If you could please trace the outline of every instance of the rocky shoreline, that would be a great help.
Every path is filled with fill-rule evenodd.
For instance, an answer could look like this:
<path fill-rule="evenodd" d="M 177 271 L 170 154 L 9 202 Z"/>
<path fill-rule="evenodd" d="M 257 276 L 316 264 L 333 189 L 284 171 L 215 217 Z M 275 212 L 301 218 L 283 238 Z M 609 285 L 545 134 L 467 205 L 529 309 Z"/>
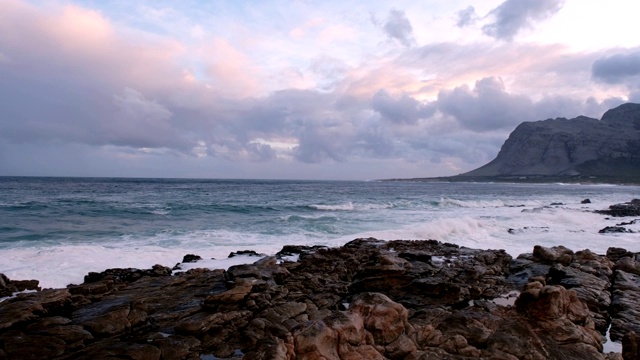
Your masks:
<path fill-rule="evenodd" d="M 185 272 L 156 264 L 152 269 L 113 269 L 86 275 L 84 283 L 61 289 L 39 289 L 36 280 L 16 281 L 0 275 L 0 297 L 27 290 L 0 303 L 0 359 L 391 359 L 640 359 L 640 271 L 640 254 L 611 246 L 606 254 L 596 254 L 588 250 L 574 251 L 561 246 L 547 248 L 537 245 L 532 252 L 513 258 L 503 250 L 472 249 L 432 240 L 407 240 L 385 241 L 370 238 L 354 240 L 338 248 L 287 246 L 274 256 L 258 257 L 256 263 L 232 266 L 227 270 L 192 269 Z M 613 341 L 622 341 L 622 352 L 603 353 L 607 331 Z M 199 256 L 188 254 L 183 262 L 198 262 Z M 614 207 L 609 215 L 618 217 L 619 207 Z M 629 202 L 628 206 L 637 208 L 638 202 Z"/>

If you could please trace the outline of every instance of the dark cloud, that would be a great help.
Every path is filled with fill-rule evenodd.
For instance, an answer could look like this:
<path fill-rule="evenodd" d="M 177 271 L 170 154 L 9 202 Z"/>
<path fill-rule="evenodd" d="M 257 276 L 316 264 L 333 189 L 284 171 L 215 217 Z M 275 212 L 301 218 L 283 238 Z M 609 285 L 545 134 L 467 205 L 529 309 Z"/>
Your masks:
<path fill-rule="evenodd" d="M 372 108 L 379 113 L 386 120 L 395 123 L 413 124 L 420 119 L 431 117 L 435 110 L 433 107 L 422 103 L 411 97 L 406 94 L 404 94 L 397 98 L 393 97 L 384 90 L 380 90 L 373 96 L 372 103 Z"/>
<path fill-rule="evenodd" d="M 462 127 L 473 132 L 510 131 L 522 122 L 542 120 L 561 117 L 572 118 L 583 115 L 595 118 L 600 118 L 604 112 L 625 102 L 623 98 L 613 97 L 598 101 L 593 98 L 583 100 L 561 95 L 546 96 L 536 101 L 524 95 L 509 93 L 500 78 L 489 77 L 477 81 L 473 90 L 465 85 L 449 90 L 441 91 L 435 104 L 440 112 L 457 120 Z"/>
<path fill-rule="evenodd" d="M 294 148 L 294 155 L 297 160 L 307 163 L 319 163 L 329 159 L 340 162 L 344 160 L 345 150 L 343 146 L 345 143 L 343 138 L 344 134 L 335 131 L 335 129 L 314 127 L 308 127 L 299 137 L 299 145 Z"/>
<path fill-rule="evenodd" d="M 478 17 L 473 6 L 470 6 L 465 9 L 461 10 L 457 12 L 457 23 L 456 23 L 458 27 L 463 27 L 467 26 L 472 25 L 478 20 Z"/>
<path fill-rule="evenodd" d="M 487 14 L 495 19 L 492 23 L 485 25 L 482 29 L 485 34 L 500 40 L 511 40 L 521 29 L 532 27 L 536 21 L 544 20 L 556 14 L 563 6 L 565 0 L 507 0 Z"/>
<path fill-rule="evenodd" d="M 389 38 L 397 41 L 406 47 L 410 47 L 414 41 L 413 34 L 413 29 L 404 11 L 392 9 L 390 11 L 387 19 L 383 26 L 383 29 Z"/>
<path fill-rule="evenodd" d="M 523 121 L 530 120 L 530 115 L 532 104 L 531 100 L 524 96 L 511 94 L 507 92 L 501 79 L 493 77 L 489 77 L 477 81 L 473 90 L 465 85 L 449 90 L 444 90 L 439 93 L 437 103 L 439 110 L 448 115 L 455 117 L 464 127 L 476 131 L 486 131 L 513 127 Z"/>
<path fill-rule="evenodd" d="M 600 58 L 593 63 L 592 70 L 592 78 L 597 81 L 611 84 L 624 83 L 631 79 L 637 83 L 638 77 L 640 74 L 640 50 L 627 53 L 617 54 Z"/>

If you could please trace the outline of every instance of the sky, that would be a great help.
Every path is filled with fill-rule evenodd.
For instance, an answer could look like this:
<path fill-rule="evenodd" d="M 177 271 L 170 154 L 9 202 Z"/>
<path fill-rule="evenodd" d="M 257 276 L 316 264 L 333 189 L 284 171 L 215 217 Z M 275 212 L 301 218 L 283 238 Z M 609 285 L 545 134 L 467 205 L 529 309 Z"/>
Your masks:
<path fill-rule="evenodd" d="M 640 2 L 636 0 L 462 0 L 384 1 L 248 0 L 244 1 L 164 0 L 0 0 L 0 176 L 77 176 L 366 180 L 370 179 L 448 176 L 470 171 L 494 159 L 510 132 L 521 122 L 582 115 L 598 118 L 608 109 L 626 102 L 640 102 Z"/>

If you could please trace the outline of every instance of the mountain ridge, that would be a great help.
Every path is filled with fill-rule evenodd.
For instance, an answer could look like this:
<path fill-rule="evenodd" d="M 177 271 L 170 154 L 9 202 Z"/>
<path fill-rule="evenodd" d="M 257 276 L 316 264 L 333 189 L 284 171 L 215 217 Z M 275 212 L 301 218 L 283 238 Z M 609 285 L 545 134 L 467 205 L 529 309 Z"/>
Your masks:
<path fill-rule="evenodd" d="M 557 118 L 522 123 L 514 129 L 504 143 L 495 159 L 476 169 L 459 175 L 448 177 L 413 179 L 414 180 L 467 181 L 585 182 L 640 183 L 640 103 L 626 103 L 605 112 L 600 120 L 584 116 L 579 116 L 573 119 Z"/>
<path fill-rule="evenodd" d="M 558 118 L 532 122 L 523 122 L 510 134 L 495 159 L 480 168 L 458 175 L 462 177 L 477 176 L 600 176 L 604 175 L 620 177 L 628 176 L 627 170 L 618 172 L 610 167 L 603 166 L 609 163 L 617 163 L 621 165 L 640 163 L 640 104 L 627 103 L 607 111 L 600 120 L 581 116 L 571 119 Z"/>

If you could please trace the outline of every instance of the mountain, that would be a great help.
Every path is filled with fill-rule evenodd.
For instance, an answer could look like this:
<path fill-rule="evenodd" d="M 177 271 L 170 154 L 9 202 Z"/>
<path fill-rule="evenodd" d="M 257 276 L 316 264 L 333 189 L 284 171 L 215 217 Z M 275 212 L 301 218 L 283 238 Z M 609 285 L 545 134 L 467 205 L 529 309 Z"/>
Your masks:
<path fill-rule="evenodd" d="M 454 177 L 458 180 L 481 178 L 529 179 L 562 178 L 583 178 L 636 182 L 640 181 L 640 104 L 627 103 L 606 112 L 600 120 L 582 116 L 572 119 L 559 118 L 540 121 L 522 123 L 513 131 L 505 142 L 496 158 L 487 164 L 477 169 Z"/>

